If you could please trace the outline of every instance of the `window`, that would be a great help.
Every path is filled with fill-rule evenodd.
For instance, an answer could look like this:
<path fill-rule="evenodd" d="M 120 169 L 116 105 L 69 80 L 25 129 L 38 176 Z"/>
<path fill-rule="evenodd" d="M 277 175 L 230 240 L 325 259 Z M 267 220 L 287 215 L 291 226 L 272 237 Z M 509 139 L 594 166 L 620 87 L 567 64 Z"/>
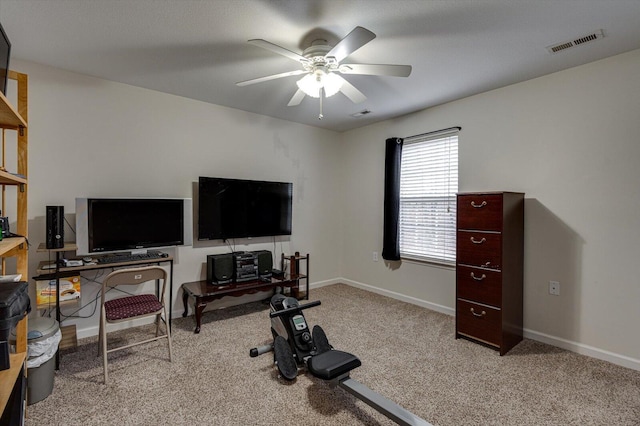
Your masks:
<path fill-rule="evenodd" d="M 456 194 L 458 190 L 458 139 L 457 130 L 452 132 L 422 135 L 405 138 L 402 152 L 400 184 L 399 243 L 401 256 L 440 263 L 454 264 L 456 255 Z"/>

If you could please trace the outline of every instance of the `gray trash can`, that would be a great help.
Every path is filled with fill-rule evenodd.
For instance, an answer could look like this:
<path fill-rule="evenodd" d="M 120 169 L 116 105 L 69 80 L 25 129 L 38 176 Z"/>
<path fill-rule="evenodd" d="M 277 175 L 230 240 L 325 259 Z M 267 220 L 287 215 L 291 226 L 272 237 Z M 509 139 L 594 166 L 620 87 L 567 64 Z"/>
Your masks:
<path fill-rule="evenodd" d="M 44 399 L 50 395 L 53 389 L 55 373 L 55 357 L 61 337 L 61 333 L 58 323 L 55 319 L 46 317 L 38 317 L 34 318 L 29 318 L 28 323 L 27 345 L 28 349 L 27 368 L 28 372 L 27 377 L 27 403 L 30 405 Z"/>

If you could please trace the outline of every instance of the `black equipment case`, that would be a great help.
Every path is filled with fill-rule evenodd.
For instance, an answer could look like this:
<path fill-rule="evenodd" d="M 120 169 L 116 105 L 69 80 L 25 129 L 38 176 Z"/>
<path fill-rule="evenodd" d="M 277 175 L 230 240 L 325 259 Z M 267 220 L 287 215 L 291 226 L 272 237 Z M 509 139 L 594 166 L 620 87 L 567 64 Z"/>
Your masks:
<path fill-rule="evenodd" d="M 20 282 L 0 283 L 0 341 L 9 341 L 11 329 L 31 310 L 30 299 L 28 293 L 28 284 L 25 280 Z"/>
<path fill-rule="evenodd" d="M 28 282 L 20 282 L 0 283 L 0 370 L 5 370 L 10 368 L 9 359 L 9 341 L 12 328 L 31 310 L 30 301 L 28 293 Z"/>

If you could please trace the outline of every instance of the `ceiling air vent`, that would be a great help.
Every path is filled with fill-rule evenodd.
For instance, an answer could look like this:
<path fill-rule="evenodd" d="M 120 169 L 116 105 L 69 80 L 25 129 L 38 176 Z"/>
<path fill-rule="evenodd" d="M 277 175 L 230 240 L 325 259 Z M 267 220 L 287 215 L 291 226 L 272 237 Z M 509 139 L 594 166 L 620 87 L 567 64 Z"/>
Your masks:
<path fill-rule="evenodd" d="M 351 116 L 356 118 L 361 117 L 365 115 L 369 114 L 372 112 L 369 110 L 365 110 L 352 114 L 351 115 Z"/>
<path fill-rule="evenodd" d="M 594 33 L 577 38 L 573 40 L 560 43 L 547 47 L 548 51 L 553 54 L 590 42 L 603 38 L 604 34 L 603 30 L 599 30 Z"/>

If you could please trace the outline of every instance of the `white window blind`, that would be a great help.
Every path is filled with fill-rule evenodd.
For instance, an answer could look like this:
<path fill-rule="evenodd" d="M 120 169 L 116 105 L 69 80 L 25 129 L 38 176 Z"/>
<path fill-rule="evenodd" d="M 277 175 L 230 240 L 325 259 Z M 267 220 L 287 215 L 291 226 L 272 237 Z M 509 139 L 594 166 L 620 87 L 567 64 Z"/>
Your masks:
<path fill-rule="evenodd" d="M 458 190 L 458 136 L 456 127 L 455 131 L 407 138 L 404 141 L 401 164 L 399 237 L 400 251 L 402 257 L 454 264 L 456 255 L 456 194 Z"/>

